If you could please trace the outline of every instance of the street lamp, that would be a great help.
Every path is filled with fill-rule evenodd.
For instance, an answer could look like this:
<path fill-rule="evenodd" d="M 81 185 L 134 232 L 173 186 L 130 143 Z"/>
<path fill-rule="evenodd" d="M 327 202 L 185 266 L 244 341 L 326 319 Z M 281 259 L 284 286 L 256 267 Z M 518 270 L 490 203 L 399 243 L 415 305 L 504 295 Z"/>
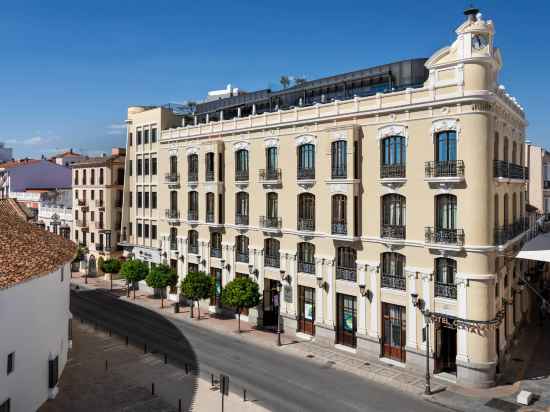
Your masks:
<path fill-rule="evenodd" d="M 412 293 L 411 295 L 413 306 L 419 309 L 425 319 L 426 325 L 426 363 L 425 386 L 425 395 L 432 395 L 430 383 L 429 361 L 430 339 L 430 330 L 429 326 L 430 324 L 431 312 L 425 308 L 425 302 L 423 299 L 419 299 L 418 294 Z"/>
<path fill-rule="evenodd" d="M 280 293 L 282 288 L 282 284 L 279 280 L 276 285 L 277 295 L 277 346 L 282 346 L 281 341 L 281 333 L 280 314 L 280 302 L 281 304 Z"/>

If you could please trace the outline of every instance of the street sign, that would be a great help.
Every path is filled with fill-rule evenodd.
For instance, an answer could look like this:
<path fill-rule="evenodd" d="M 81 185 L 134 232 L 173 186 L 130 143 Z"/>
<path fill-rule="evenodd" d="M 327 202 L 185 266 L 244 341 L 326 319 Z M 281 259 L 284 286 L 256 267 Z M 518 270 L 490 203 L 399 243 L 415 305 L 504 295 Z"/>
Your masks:
<path fill-rule="evenodd" d="M 229 376 L 222 374 L 220 374 L 220 391 L 222 394 L 222 396 L 228 396 L 229 390 Z"/>

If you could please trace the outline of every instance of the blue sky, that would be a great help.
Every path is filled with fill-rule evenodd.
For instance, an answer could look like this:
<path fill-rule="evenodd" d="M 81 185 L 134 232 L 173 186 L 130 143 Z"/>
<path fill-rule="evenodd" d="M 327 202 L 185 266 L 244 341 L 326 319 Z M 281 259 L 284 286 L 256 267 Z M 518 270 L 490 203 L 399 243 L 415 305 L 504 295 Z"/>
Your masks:
<path fill-rule="evenodd" d="M 109 0 L 77 1 L 22 0 L 3 4 L 0 16 L 0 121 L 2 125 L 0 139 L 15 148 L 15 157 L 47 155 L 57 150 L 71 148 L 91 154 L 124 144 L 123 127 L 127 105 L 158 104 L 203 98 L 208 90 L 224 88 L 228 82 L 245 90 L 277 86 L 281 74 L 304 76 L 310 79 L 413 57 L 426 57 L 454 40 L 454 30 L 463 20 L 462 10 L 471 2 L 438 0 L 377 2 L 361 1 L 253 1 L 165 2 Z M 550 84 L 548 80 L 550 61 L 550 3 L 540 0 L 515 1 L 482 0 L 475 2 L 485 17 L 495 21 L 497 46 L 501 48 L 504 64 L 500 80 L 525 108 L 529 121 L 528 136 L 537 143 L 550 148 Z"/>

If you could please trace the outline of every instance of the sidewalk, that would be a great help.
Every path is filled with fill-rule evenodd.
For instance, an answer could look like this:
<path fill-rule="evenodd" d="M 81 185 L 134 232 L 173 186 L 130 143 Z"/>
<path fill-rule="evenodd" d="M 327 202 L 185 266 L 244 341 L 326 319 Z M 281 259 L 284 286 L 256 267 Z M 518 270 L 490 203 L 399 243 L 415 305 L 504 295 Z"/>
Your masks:
<path fill-rule="evenodd" d="M 229 334 L 250 344 L 254 344 L 276 350 L 281 350 L 292 356 L 305 357 L 325 367 L 342 369 L 374 381 L 390 385 L 394 388 L 419 396 L 423 394 L 425 379 L 423 373 L 413 374 L 410 370 L 382 362 L 379 358 L 362 357 L 332 348 L 322 346 L 310 341 L 302 341 L 288 335 L 282 335 L 283 346 L 279 349 L 276 345 L 276 334 L 251 327 L 247 322 L 241 321 L 242 334 L 237 334 L 237 319 L 223 319 L 210 315 L 206 308 L 201 308 L 201 320 L 190 319 L 188 307 L 182 307 L 179 314 L 174 313 L 172 302 L 165 300 L 165 308 L 160 309 L 160 299 L 155 299 L 142 291 L 136 291 L 136 301 L 130 297 L 129 301 L 157 312 L 168 318 L 186 321 L 222 334 Z M 550 411 L 550 380 L 549 376 L 550 362 L 550 331 L 538 337 L 539 353 L 544 359 L 536 358 L 536 363 L 543 362 L 545 370 L 532 372 L 538 378 L 520 381 L 524 374 L 533 367 L 532 362 L 524 362 L 521 369 L 512 364 L 503 374 L 511 384 L 501 385 L 494 388 L 479 390 L 466 388 L 432 377 L 432 391 L 436 394 L 425 399 L 457 411 L 493 412 L 498 411 Z M 521 408 L 515 402 L 515 395 L 522 389 L 527 389 L 541 396 L 535 405 L 527 408 Z M 511 359 L 525 358 L 525 353 L 534 353 L 533 340 L 530 332 L 524 333 L 529 338 L 517 345 Z M 88 285 L 83 285 L 83 278 L 73 278 L 73 283 L 86 287 L 109 289 L 109 283 L 100 278 L 88 278 Z M 115 279 L 113 286 L 121 298 L 127 300 L 124 283 Z"/>

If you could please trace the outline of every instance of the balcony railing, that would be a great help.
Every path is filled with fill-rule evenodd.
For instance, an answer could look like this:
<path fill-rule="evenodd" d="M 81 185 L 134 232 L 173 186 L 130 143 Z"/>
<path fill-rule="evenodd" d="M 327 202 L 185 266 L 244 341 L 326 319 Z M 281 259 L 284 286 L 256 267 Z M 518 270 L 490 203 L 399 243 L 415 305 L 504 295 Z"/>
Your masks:
<path fill-rule="evenodd" d="M 188 174 L 188 181 L 191 182 L 197 182 L 198 180 L 198 171 L 189 171 Z"/>
<path fill-rule="evenodd" d="M 165 183 L 172 184 L 180 183 L 179 182 L 179 173 L 166 173 L 165 176 L 165 180 L 164 178 Z"/>
<path fill-rule="evenodd" d="M 455 284 L 451 284 L 439 282 L 435 281 L 434 288 L 435 297 L 440 297 L 452 299 L 457 299 L 457 287 Z"/>
<path fill-rule="evenodd" d="M 260 227 L 270 229 L 280 229 L 282 226 L 282 219 L 279 217 L 274 217 L 260 216 Z"/>
<path fill-rule="evenodd" d="M 168 219 L 178 219 L 180 218 L 180 214 L 179 210 L 173 209 L 166 209 L 165 212 L 165 217 Z"/>
<path fill-rule="evenodd" d="M 205 176 L 205 180 L 208 181 L 214 181 L 215 173 L 213 170 L 207 170 Z"/>
<path fill-rule="evenodd" d="M 333 221 L 331 225 L 332 233 L 332 234 L 343 235 L 347 235 L 347 222 L 338 220 L 339 221 Z"/>
<path fill-rule="evenodd" d="M 300 231 L 314 231 L 315 229 L 315 223 L 314 219 L 311 219 L 299 218 L 297 224 L 297 229 Z"/>
<path fill-rule="evenodd" d="M 95 206 L 98 208 L 104 208 L 104 201 L 100 199 L 96 200 L 95 201 Z"/>
<path fill-rule="evenodd" d="M 314 180 L 315 178 L 315 168 L 299 168 L 297 172 L 297 179 L 300 180 Z"/>
<path fill-rule="evenodd" d="M 86 199 L 77 199 L 77 205 L 81 207 L 87 205 L 87 203 Z"/>
<path fill-rule="evenodd" d="M 104 228 L 104 222 L 102 221 L 99 221 L 95 222 L 95 228 L 99 230 L 105 229 Z"/>
<path fill-rule="evenodd" d="M 235 173 L 235 180 L 238 181 L 248 181 L 249 179 L 249 171 L 247 170 L 236 170 Z"/>
<path fill-rule="evenodd" d="M 331 175 L 332 179 L 343 179 L 347 178 L 347 168 L 345 167 L 333 167 L 331 170 Z"/>
<path fill-rule="evenodd" d="M 277 182 L 281 180 L 281 169 L 277 168 L 271 169 L 267 168 L 269 169 L 260 169 L 259 172 L 259 180 L 262 181 L 273 181 Z"/>
<path fill-rule="evenodd" d="M 211 257 L 220 258 L 222 257 L 222 249 L 220 248 L 216 248 L 212 247 L 210 250 L 210 255 Z"/>
<path fill-rule="evenodd" d="M 431 161 L 425 162 L 425 177 L 430 178 L 457 177 L 464 177 L 464 164 L 463 160 L 448 160 L 446 161 Z"/>
<path fill-rule="evenodd" d="M 315 274 L 316 270 L 315 269 L 315 264 L 310 262 L 298 261 L 297 264 L 297 268 L 298 272 L 306 273 L 311 274 Z"/>
<path fill-rule="evenodd" d="M 336 268 L 336 279 L 338 279 L 355 282 L 357 277 L 357 272 L 355 268 L 349 268 L 338 266 Z"/>
<path fill-rule="evenodd" d="M 508 162 L 500 160 L 494 160 L 494 177 L 497 178 L 524 179 L 529 179 L 529 172 L 528 168 L 523 166 Z"/>
<path fill-rule="evenodd" d="M 396 225 L 382 224 L 381 227 L 381 237 L 383 238 L 400 239 L 405 239 L 406 237 L 406 226 L 402 225 Z"/>
<path fill-rule="evenodd" d="M 209 223 L 214 223 L 215 219 L 215 214 L 212 212 L 208 212 L 207 210 L 206 217 L 206 222 Z"/>
<path fill-rule="evenodd" d="M 239 262 L 248 263 L 249 261 L 249 253 L 245 253 L 237 251 L 236 254 L 236 261 Z"/>
<path fill-rule="evenodd" d="M 390 164 L 388 165 L 380 165 L 380 178 L 384 179 L 393 178 L 406 178 L 406 164 Z"/>
<path fill-rule="evenodd" d="M 170 250 L 173 251 L 177 250 L 177 240 L 175 239 L 170 239 Z"/>
<path fill-rule="evenodd" d="M 264 265 L 268 267 L 279 268 L 280 266 L 280 257 L 278 256 L 273 256 L 265 255 L 264 258 Z"/>
<path fill-rule="evenodd" d="M 248 226 L 249 222 L 249 217 L 248 215 L 236 214 L 235 217 L 235 224 L 237 225 L 241 225 Z"/>
<path fill-rule="evenodd" d="M 188 213 L 188 221 L 198 221 L 198 211 L 196 210 L 189 210 Z"/>
<path fill-rule="evenodd" d="M 425 242 L 431 244 L 435 244 L 437 243 L 455 245 L 460 246 L 464 245 L 464 229 L 452 229 L 432 227 L 425 227 Z"/>
<path fill-rule="evenodd" d="M 95 243 L 95 249 L 98 251 L 103 251 L 104 249 L 104 247 L 102 243 Z"/>
<path fill-rule="evenodd" d="M 197 244 L 192 243 L 188 244 L 188 252 L 194 254 L 198 254 L 198 250 L 199 250 L 198 244 Z"/>
<path fill-rule="evenodd" d="M 529 219 L 526 217 L 521 217 L 511 224 L 500 226 L 495 228 L 495 233 L 494 233 L 496 245 L 502 245 L 529 229 Z"/>
<path fill-rule="evenodd" d="M 382 274 L 381 277 L 381 286 L 387 288 L 395 289 L 400 290 L 406 290 L 406 280 L 404 277 L 387 274 Z"/>
<path fill-rule="evenodd" d="M 88 224 L 86 220 L 76 220 L 76 223 L 77 227 L 86 228 L 88 227 Z"/>

